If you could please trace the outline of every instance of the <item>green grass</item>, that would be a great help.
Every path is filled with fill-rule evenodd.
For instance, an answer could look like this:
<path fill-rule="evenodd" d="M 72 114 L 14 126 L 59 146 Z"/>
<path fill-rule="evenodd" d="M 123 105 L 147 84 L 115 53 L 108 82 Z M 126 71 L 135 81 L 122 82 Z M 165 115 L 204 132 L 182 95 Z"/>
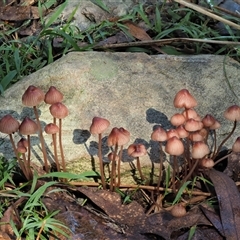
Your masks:
<path fill-rule="evenodd" d="M 36 239 L 47 240 L 50 233 L 58 234 L 67 237 L 66 230 L 71 231 L 64 224 L 55 218 L 59 211 L 49 211 L 42 200 L 47 190 L 48 193 L 65 191 L 64 189 L 54 186 L 59 182 L 51 180 L 52 178 L 79 179 L 83 180 L 91 175 L 95 175 L 97 174 L 91 171 L 78 174 L 74 174 L 63 172 L 53 172 L 40 177 L 35 173 L 32 181 L 23 183 L 21 186 L 16 186 L 12 178 L 15 173 L 19 171 L 15 159 L 7 161 L 1 156 L 0 161 L 0 217 L 1 221 L 0 225 L 4 225 L 6 223 L 10 223 L 15 238 L 20 240 L 22 238 L 31 240 Z M 37 186 L 38 182 L 41 178 L 49 178 L 49 180 L 39 187 Z M 17 213 L 15 218 L 8 214 L 13 206 Z M 8 190 L 7 184 L 12 184 L 12 189 Z M 53 191 L 48 191 L 49 187 L 54 187 Z"/>

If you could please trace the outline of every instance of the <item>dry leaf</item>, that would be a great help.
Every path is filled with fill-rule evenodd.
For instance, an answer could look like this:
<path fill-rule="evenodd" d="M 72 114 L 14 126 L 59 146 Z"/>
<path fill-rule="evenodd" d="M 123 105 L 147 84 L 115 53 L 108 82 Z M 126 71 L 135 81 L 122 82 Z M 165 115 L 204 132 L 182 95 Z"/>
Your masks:
<path fill-rule="evenodd" d="M 128 30 L 131 35 L 137 39 L 142 41 L 151 40 L 152 40 L 151 38 L 146 32 L 143 28 L 139 27 L 135 24 L 129 21 L 123 24 L 128 27 Z"/>
<path fill-rule="evenodd" d="M 235 183 L 232 179 L 231 179 L 225 174 L 214 169 L 211 169 L 207 174 L 213 183 L 218 200 L 220 212 L 221 219 L 224 235 L 228 240 L 233 240 L 240 239 L 240 204 L 239 206 L 240 200 L 240 195 Z"/>
<path fill-rule="evenodd" d="M 7 6 L 5 7 L 1 7 L 0 10 L 0 19 L 6 21 L 22 21 L 30 19 L 38 19 L 39 17 L 38 7 L 26 6 Z"/>

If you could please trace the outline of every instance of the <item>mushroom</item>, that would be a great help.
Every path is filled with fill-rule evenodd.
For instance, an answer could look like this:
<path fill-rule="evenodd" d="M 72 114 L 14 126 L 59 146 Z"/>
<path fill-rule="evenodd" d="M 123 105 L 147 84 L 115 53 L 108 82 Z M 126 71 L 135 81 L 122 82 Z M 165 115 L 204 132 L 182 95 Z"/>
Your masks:
<path fill-rule="evenodd" d="M 51 105 L 58 102 L 62 102 L 63 98 L 63 94 L 53 86 L 51 86 L 45 95 L 44 102 Z M 56 119 L 57 118 L 53 117 L 53 123 L 56 124 Z"/>
<path fill-rule="evenodd" d="M 183 185 L 193 173 L 195 170 L 200 160 L 206 157 L 210 152 L 208 145 L 203 142 L 204 141 L 200 141 L 198 142 L 194 142 L 192 148 L 192 157 L 195 161 L 189 172 L 187 176 L 183 179 L 182 184 Z"/>
<path fill-rule="evenodd" d="M 59 172 L 61 171 L 59 162 L 58 157 L 57 150 L 56 135 L 59 131 L 59 127 L 55 124 L 54 123 L 50 123 L 45 126 L 45 131 L 47 134 L 51 134 L 52 136 L 54 151 L 54 156 L 57 169 L 58 173 Z"/>
<path fill-rule="evenodd" d="M 232 147 L 232 151 L 236 153 L 240 153 L 240 137 L 237 137 L 237 138 L 234 143 Z"/>
<path fill-rule="evenodd" d="M 187 211 L 186 212 L 186 207 L 181 203 L 177 203 L 179 204 L 174 205 L 171 210 L 171 214 L 175 217 L 182 217 L 186 215 Z"/>
<path fill-rule="evenodd" d="M 31 144 L 30 135 L 35 134 L 38 130 L 38 125 L 31 119 L 27 117 L 26 116 L 20 125 L 19 128 L 19 133 L 23 135 L 27 135 L 27 141 L 28 147 L 27 145 L 28 153 L 28 159 L 26 168 L 29 175 L 29 176 L 32 175 L 31 170 L 30 160 L 31 156 L 30 157 L 31 151 L 30 152 Z"/>
<path fill-rule="evenodd" d="M 201 158 L 200 165 L 204 168 L 212 168 L 215 164 L 213 160 L 214 159 L 208 158 L 203 158 L 202 160 Z"/>
<path fill-rule="evenodd" d="M 114 146 L 114 148 L 111 174 L 110 186 L 110 190 L 113 191 L 115 186 L 116 186 L 116 166 L 115 162 L 117 154 L 118 149 L 119 145 L 121 147 L 120 150 L 118 161 L 118 187 L 120 184 L 120 164 L 122 156 L 123 149 L 123 145 L 129 142 L 130 138 L 130 134 L 128 131 L 121 127 L 121 128 L 114 127 L 110 133 L 107 140 L 108 144 L 108 146 Z"/>
<path fill-rule="evenodd" d="M 159 142 L 160 156 L 160 162 L 159 173 L 157 185 L 158 192 L 159 192 L 159 188 L 161 183 L 162 176 L 163 162 L 163 154 L 162 143 L 166 141 L 167 139 L 167 134 L 165 130 L 159 126 L 155 128 L 151 135 L 151 140 Z"/>
<path fill-rule="evenodd" d="M 26 178 L 28 177 L 25 167 L 18 154 L 17 149 L 14 142 L 12 135 L 14 133 L 18 131 L 20 125 L 18 121 L 10 115 L 8 114 L 1 118 L 0 123 L 0 132 L 4 133 L 9 135 L 10 141 L 12 145 L 15 155 L 18 161 L 20 167 L 22 171 Z"/>
<path fill-rule="evenodd" d="M 140 159 L 138 158 L 147 154 L 147 151 L 144 145 L 142 144 L 136 144 L 138 143 L 129 145 L 128 149 L 127 151 L 129 156 L 136 158 L 137 162 L 137 168 L 140 175 L 141 181 L 144 181 L 145 179 L 145 178 L 141 170 Z"/>
<path fill-rule="evenodd" d="M 178 113 L 174 114 L 171 118 L 170 121 L 173 126 L 179 126 L 184 124 L 186 119 L 185 118 L 182 114 Z"/>
<path fill-rule="evenodd" d="M 218 147 L 218 148 L 215 154 L 214 152 L 213 160 L 215 160 L 215 159 L 219 153 L 224 143 L 231 137 L 235 130 L 237 125 L 237 122 L 240 121 L 240 107 L 237 105 L 233 105 L 231 106 L 225 110 L 224 115 L 225 118 L 229 120 L 234 122 L 234 123 L 233 127 L 231 131 L 221 143 Z"/>
<path fill-rule="evenodd" d="M 183 154 L 184 152 L 184 146 L 182 142 L 178 137 L 175 136 L 169 139 L 168 140 L 165 147 L 165 151 L 169 154 L 173 156 L 174 163 L 173 170 L 172 180 L 173 186 L 173 192 L 176 193 L 175 177 L 178 166 L 177 161 L 177 156 L 179 156 Z"/>
<path fill-rule="evenodd" d="M 59 102 L 52 104 L 49 108 L 51 115 L 55 118 L 59 119 L 59 145 L 62 162 L 62 167 L 64 172 L 66 172 L 66 164 L 65 162 L 63 149 L 62 142 L 62 119 L 63 119 L 68 116 L 69 113 L 67 108 L 63 103 Z"/>
<path fill-rule="evenodd" d="M 191 95 L 187 89 L 182 89 L 176 94 L 173 102 L 174 106 L 174 107 L 179 108 L 185 108 L 186 111 L 186 109 L 195 108 L 193 107 L 197 106 L 197 102 L 193 96 Z M 187 116 L 186 118 L 188 118 Z"/>
<path fill-rule="evenodd" d="M 106 186 L 105 177 L 103 164 L 102 153 L 102 133 L 109 127 L 110 123 L 107 119 L 102 118 L 98 117 L 94 117 L 92 120 L 92 123 L 90 127 L 90 133 L 93 134 L 97 134 L 98 136 L 98 154 L 100 170 L 101 180 L 103 188 L 104 189 L 106 189 Z"/>
<path fill-rule="evenodd" d="M 26 106 L 33 107 L 34 112 L 36 117 L 36 121 L 38 126 L 40 142 L 41 142 L 42 149 L 44 161 L 45 171 L 47 172 L 49 171 L 48 166 L 48 162 L 46 149 L 44 140 L 41 126 L 37 109 L 37 105 L 44 101 L 45 95 L 43 91 L 39 88 L 36 87 L 32 85 L 27 88 L 22 97 L 22 103 Z"/>

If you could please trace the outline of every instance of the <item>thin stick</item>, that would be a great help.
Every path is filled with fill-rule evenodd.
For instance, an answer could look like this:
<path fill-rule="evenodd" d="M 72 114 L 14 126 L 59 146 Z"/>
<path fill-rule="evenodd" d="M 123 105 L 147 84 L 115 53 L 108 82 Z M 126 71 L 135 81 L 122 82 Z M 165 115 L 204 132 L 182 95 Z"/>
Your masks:
<path fill-rule="evenodd" d="M 153 186 L 140 185 L 128 184 L 122 184 L 118 187 L 120 188 L 123 189 L 130 189 L 128 190 L 135 189 L 142 189 L 152 191 L 156 191 L 158 190 L 157 187 Z M 77 187 L 80 186 L 98 187 L 99 185 L 98 183 L 92 182 L 69 182 L 69 184 Z M 211 196 L 211 193 L 202 192 L 200 191 L 196 191 L 184 190 L 183 193 L 187 194 L 191 193 L 192 195 L 196 195 L 196 196 L 200 195 L 207 196 Z M 166 188 L 160 187 L 159 190 L 165 192 L 165 191 L 169 192 L 173 192 L 174 191 L 170 188 Z"/>
<path fill-rule="evenodd" d="M 106 185 L 104 171 L 103 163 L 102 154 L 102 135 L 101 133 L 98 135 L 99 139 L 98 150 L 98 154 L 100 169 L 101 180 L 103 188 L 104 189 L 106 189 Z"/>
<path fill-rule="evenodd" d="M 186 42 L 184 43 L 192 42 L 196 42 L 213 44 L 224 45 L 240 45 L 240 43 L 235 41 L 222 41 L 205 39 L 201 39 L 183 38 L 171 38 L 169 39 L 151 40 L 146 41 L 142 41 L 126 43 L 110 44 L 106 44 L 102 46 L 96 46 L 92 48 L 97 49 L 104 49 L 119 48 L 124 47 L 122 48 L 133 46 L 144 46 L 155 45 L 160 46 L 167 45 L 177 42 L 175 43 Z"/>
<path fill-rule="evenodd" d="M 240 30 L 240 25 L 234 23 L 217 15 L 210 12 L 208 10 L 201 7 L 195 4 L 188 2 L 184 0 L 174 0 L 174 1 L 179 3 L 194 10 L 210 17 L 221 22 L 237 29 Z"/>
<path fill-rule="evenodd" d="M 45 145 L 42 131 L 41 124 L 40 124 L 38 112 L 36 106 L 33 107 L 36 118 L 36 120 L 39 130 L 39 136 L 42 148 L 43 155 L 44 161 L 45 170 L 48 174 L 49 171 L 48 164 L 47 154 Z"/>

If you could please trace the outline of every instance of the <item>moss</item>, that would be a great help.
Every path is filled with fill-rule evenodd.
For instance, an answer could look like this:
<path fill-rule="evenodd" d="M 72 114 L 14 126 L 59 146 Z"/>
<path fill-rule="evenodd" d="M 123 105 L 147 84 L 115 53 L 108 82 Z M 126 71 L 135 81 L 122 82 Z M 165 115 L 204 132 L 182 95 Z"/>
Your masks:
<path fill-rule="evenodd" d="M 78 174 L 79 173 L 81 173 L 85 171 L 93 170 L 99 172 L 99 166 L 98 159 L 96 158 L 92 160 L 84 157 L 79 159 L 73 160 L 69 163 L 67 165 L 67 171 Z M 121 163 L 121 183 L 124 184 L 136 184 L 136 181 L 140 179 L 140 177 L 135 164 L 134 162 L 128 163 L 130 162 L 123 162 L 125 163 Z M 151 177 L 152 167 L 151 165 L 144 165 L 146 166 L 142 166 L 142 170 L 143 174 L 148 181 Z M 111 177 L 110 176 L 109 168 L 107 164 L 105 164 L 105 173 L 107 178 Z M 158 171 L 158 165 L 155 166 L 154 182 L 158 181 L 157 180 Z"/>

